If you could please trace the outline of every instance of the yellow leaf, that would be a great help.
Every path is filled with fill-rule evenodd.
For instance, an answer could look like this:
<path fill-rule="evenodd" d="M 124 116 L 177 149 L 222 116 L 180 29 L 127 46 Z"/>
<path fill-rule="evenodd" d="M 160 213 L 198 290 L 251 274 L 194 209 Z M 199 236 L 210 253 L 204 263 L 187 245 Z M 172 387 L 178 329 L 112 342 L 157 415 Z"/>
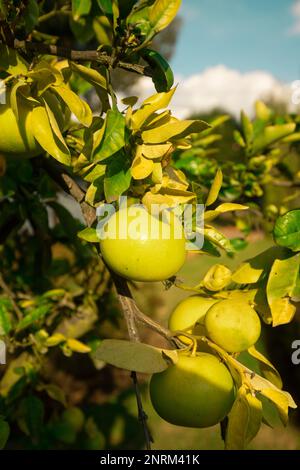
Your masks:
<path fill-rule="evenodd" d="M 156 0 L 150 8 L 149 11 L 149 20 L 152 27 L 155 32 L 156 33 L 167 27 L 171 23 L 175 17 L 181 4 L 181 0 Z"/>
<path fill-rule="evenodd" d="M 255 346 L 253 346 L 248 349 L 249 354 L 257 359 L 260 363 L 260 368 L 263 375 L 275 385 L 279 388 L 281 389 L 282 387 L 282 381 L 279 373 L 270 361 L 262 354 L 258 351 L 256 350 Z"/>
<path fill-rule="evenodd" d="M 223 179 L 223 175 L 221 169 L 218 169 L 211 187 L 206 201 L 206 206 L 208 206 L 214 203 L 218 197 L 220 190 L 222 186 Z"/>
<path fill-rule="evenodd" d="M 50 88 L 52 88 L 62 99 L 66 104 L 72 113 L 75 115 L 79 122 L 88 127 L 92 124 L 93 115 L 91 109 L 87 103 L 74 93 L 71 89 L 66 86 L 54 86 Z"/>
<path fill-rule="evenodd" d="M 142 134 L 142 138 L 144 143 L 153 144 L 157 144 L 169 141 L 171 138 L 180 139 L 186 137 L 186 136 L 196 132 L 200 132 L 204 129 L 208 128 L 210 126 L 203 121 L 197 120 L 186 120 L 182 121 L 177 121 L 168 123 L 150 130 L 145 130 Z"/>
<path fill-rule="evenodd" d="M 72 351 L 80 353 L 87 353 L 91 351 L 91 348 L 83 343 L 75 339 L 71 338 L 67 340 L 67 345 Z"/>
<path fill-rule="evenodd" d="M 159 162 L 155 162 L 153 166 L 152 177 L 152 181 L 156 184 L 160 184 L 162 181 L 163 176 L 161 163 Z"/>
<path fill-rule="evenodd" d="M 219 291 L 225 288 L 231 281 L 231 270 L 225 266 L 220 264 L 216 264 L 209 269 L 205 276 L 203 280 L 203 284 L 205 288 L 211 291 Z"/>
<path fill-rule="evenodd" d="M 176 89 L 175 87 L 167 92 L 158 93 L 148 98 L 144 101 L 139 109 L 133 112 L 131 116 L 131 126 L 133 130 L 139 130 L 148 118 L 159 109 L 162 109 L 167 107 Z"/>
<path fill-rule="evenodd" d="M 169 165 L 164 170 L 166 175 L 168 175 L 168 181 L 167 186 L 176 189 L 186 190 L 188 188 L 189 184 L 185 175 L 181 170 L 176 169 Z"/>
<path fill-rule="evenodd" d="M 60 141 L 53 132 L 50 123 L 47 112 L 45 108 L 41 106 L 38 106 L 33 109 L 32 114 L 32 123 L 31 121 L 33 135 L 43 149 L 60 162 L 66 165 L 70 164 L 71 160 L 69 151 L 65 144 Z"/>
<path fill-rule="evenodd" d="M 138 180 L 143 179 L 149 176 L 152 172 L 154 165 L 153 161 L 145 158 L 138 152 L 136 156 L 133 161 L 131 168 L 131 174 L 134 179 Z"/>
<path fill-rule="evenodd" d="M 280 325 L 290 323 L 293 318 L 296 312 L 296 306 L 291 303 L 289 297 L 284 297 L 286 298 L 281 298 L 273 300 L 270 306 L 272 315 L 272 324 L 274 327 Z"/>
<path fill-rule="evenodd" d="M 224 213 L 232 211 L 236 211 L 247 210 L 248 208 L 249 207 L 240 204 L 232 203 L 224 203 L 220 205 L 214 210 L 211 210 L 205 211 L 204 215 L 204 219 L 207 223 L 207 221 L 211 221 L 213 220 L 221 214 Z"/>
<path fill-rule="evenodd" d="M 65 341 L 66 341 L 66 337 L 63 334 L 59 333 L 55 333 L 47 339 L 45 343 L 47 347 L 52 347 L 56 346 Z"/>
<path fill-rule="evenodd" d="M 287 397 L 279 391 L 272 389 L 265 388 L 260 393 L 274 403 L 277 409 L 283 424 L 286 425 L 288 421 L 288 413 L 289 401 Z"/>
<path fill-rule="evenodd" d="M 299 253 L 293 256 L 285 259 L 276 259 L 272 265 L 267 284 L 267 288 L 266 290 L 268 302 L 271 310 L 273 322 L 273 326 L 289 323 L 292 319 L 296 311 L 295 305 L 291 303 L 291 299 L 293 296 L 294 291 L 297 286 L 299 273 L 299 261 L 300 263 Z"/>
<path fill-rule="evenodd" d="M 63 146 L 67 147 L 66 143 L 60 129 L 57 121 L 53 112 L 45 100 L 43 100 L 45 107 L 50 123 L 52 130 Z"/>
<path fill-rule="evenodd" d="M 173 148 L 171 147 L 173 147 L 171 143 L 166 143 L 168 144 L 149 145 L 143 144 L 142 147 L 141 152 L 143 156 L 149 159 L 154 159 L 161 158 Z"/>
<path fill-rule="evenodd" d="M 154 129 L 153 128 L 167 123 L 170 122 L 171 118 L 171 111 L 167 110 L 160 113 L 153 113 L 147 120 L 144 124 L 143 126 L 144 130 Z"/>

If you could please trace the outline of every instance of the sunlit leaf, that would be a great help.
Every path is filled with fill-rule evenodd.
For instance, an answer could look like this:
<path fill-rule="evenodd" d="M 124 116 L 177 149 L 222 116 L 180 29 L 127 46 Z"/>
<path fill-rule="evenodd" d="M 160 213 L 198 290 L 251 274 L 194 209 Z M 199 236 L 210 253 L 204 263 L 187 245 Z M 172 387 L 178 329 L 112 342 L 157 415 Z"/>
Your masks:
<path fill-rule="evenodd" d="M 87 353 L 91 351 L 91 348 L 80 341 L 77 341 L 79 340 L 73 338 L 69 338 L 68 340 L 67 338 L 67 345 L 73 352 L 82 353 Z"/>
<path fill-rule="evenodd" d="M 72 113 L 75 115 L 79 122 L 86 126 L 90 126 L 92 122 L 93 117 L 91 109 L 87 103 L 73 92 L 71 89 L 66 86 L 53 86 L 52 88 L 62 99 L 66 104 Z"/>
<path fill-rule="evenodd" d="M 56 137 L 52 130 L 51 126 L 47 112 L 45 108 L 41 106 L 34 108 L 32 112 L 32 131 L 35 138 L 41 146 L 46 151 L 53 157 L 60 162 L 66 165 L 69 165 L 71 160 L 69 151 L 67 147 Z"/>
<path fill-rule="evenodd" d="M 132 113 L 131 120 L 131 127 L 135 130 L 140 129 L 147 119 L 158 110 L 163 109 L 167 107 L 176 89 L 177 88 L 173 88 L 173 89 L 167 92 L 158 93 L 149 97 L 142 103 L 141 108 Z"/>
<path fill-rule="evenodd" d="M 225 266 L 220 264 L 214 264 L 208 271 L 205 276 L 203 280 L 203 284 L 205 288 L 211 291 L 219 291 L 225 288 L 231 281 L 231 270 Z"/>
<path fill-rule="evenodd" d="M 157 127 L 153 129 L 142 132 L 142 138 L 145 144 L 157 144 L 161 143 L 166 142 L 173 138 L 180 139 L 189 135 L 192 133 L 201 132 L 201 130 L 205 129 L 209 127 L 209 125 L 203 121 L 197 120 L 198 121 L 188 120 L 183 121 L 171 122 L 170 123 Z"/>
<path fill-rule="evenodd" d="M 276 369 L 270 361 L 261 353 L 254 347 L 256 346 L 253 346 L 248 349 L 249 354 L 258 360 L 260 364 L 260 368 L 263 375 L 270 381 L 279 388 L 281 389 L 282 387 L 282 381 L 278 371 Z"/>
<path fill-rule="evenodd" d="M 218 197 L 218 195 L 222 186 L 223 179 L 223 175 L 221 169 L 219 168 L 215 176 L 208 195 L 206 202 L 206 206 L 212 205 L 216 200 Z"/>
<path fill-rule="evenodd" d="M 271 310 L 273 322 L 273 326 L 277 326 L 282 324 L 289 323 L 292 319 L 296 311 L 296 307 L 291 303 L 291 299 L 296 288 L 298 280 L 300 263 L 300 254 L 282 260 L 276 259 L 273 264 L 270 272 L 267 284 L 267 299 Z"/>

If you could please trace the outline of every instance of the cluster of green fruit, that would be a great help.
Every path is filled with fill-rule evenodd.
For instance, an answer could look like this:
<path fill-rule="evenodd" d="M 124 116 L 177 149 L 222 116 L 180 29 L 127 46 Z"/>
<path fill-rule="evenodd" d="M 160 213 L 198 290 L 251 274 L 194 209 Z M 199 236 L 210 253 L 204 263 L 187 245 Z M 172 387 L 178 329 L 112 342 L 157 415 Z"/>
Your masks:
<path fill-rule="evenodd" d="M 150 384 L 150 393 L 153 406 L 161 417 L 172 424 L 191 427 L 207 427 L 215 425 L 224 419 L 230 411 L 235 398 L 235 387 L 233 379 L 228 369 L 205 343 L 200 340 L 201 336 L 205 336 L 228 353 L 240 353 L 255 344 L 259 338 L 261 330 L 260 320 L 254 309 L 248 303 L 230 299 L 222 300 L 195 295 L 183 300 L 172 313 L 169 319 L 169 327 L 171 331 L 187 333 L 187 337 L 179 333 L 179 339 L 188 346 L 192 341 L 192 335 L 199 339 L 197 343 L 197 352 L 184 351 L 180 352 L 178 362 L 162 372 L 153 375 Z"/>
<path fill-rule="evenodd" d="M 235 399 L 235 387 L 233 379 L 228 369 L 200 337 L 204 336 L 228 353 L 240 353 L 255 344 L 260 336 L 261 328 L 260 320 L 254 309 L 246 302 L 235 299 L 222 300 L 215 298 L 196 295 L 183 300 L 175 309 L 169 319 L 169 328 L 187 348 L 180 351 L 178 362 L 162 372 L 153 375 L 150 384 L 150 393 L 153 406 L 161 417 L 172 424 L 194 427 L 206 427 L 215 425 L 228 415 Z M 130 223 L 135 221 L 128 208 L 115 212 L 107 224 L 107 237 L 100 242 L 103 258 L 110 268 L 125 278 L 137 281 L 153 281 L 164 280 L 175 274 L 183 265 L 185 258 L 185 242 L 184 235 L 180 238 L 152 238 L 150 229 L 152 216 L 145 210 L 140 224 L 138 237 L 134 238 L 130 236 L 129 229 Z M 111 237 L 109 231 L 122 226 L 122 217 L 127 217 L 127 227 L 122 239 L 118 230 Z M 197 340 L 197 350 L 189 348 Z M 174 218 L 169 224 L 179 224 L 178 220 Z M 165 222 L 159 221 L 160 229 Z"/>

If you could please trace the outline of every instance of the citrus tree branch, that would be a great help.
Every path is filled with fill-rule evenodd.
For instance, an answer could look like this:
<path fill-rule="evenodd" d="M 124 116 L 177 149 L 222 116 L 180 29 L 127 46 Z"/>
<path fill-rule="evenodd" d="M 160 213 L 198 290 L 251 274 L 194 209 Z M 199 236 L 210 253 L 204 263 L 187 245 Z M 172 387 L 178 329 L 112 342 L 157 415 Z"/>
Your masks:
<path fill-rule="evenodd" d="M 22 49 L 28 52 L 32 52 L 36 54 L 42 54 L 51 55 L 72 60 L 73 61 L 80 61 L 97 62 L 108 68 L 113 67 L 113 68 L 118 67 L 122 69 L 142 75 L 151 76 L 149 69 L 145 66 L 137 64 L 128 63 L 121 60 L 116 60 L 107 54 L 107 53 L 95 50 L 74 50 L 66 47 L 29 41 L 22 41 L 15 39 L 6 44 L 15 49 Z"/>
<path fill-rule="evenodd" d="M 23 315 L 17 304 L 15 300 L 15 296 L 14 294 L 6 283 L 4 279 L 2 274 L 0 272 L 0 287 L 6 294 L 9 298 L 10 300 L 14 310 L 17 318 L 20 321 L 22 319 Z"/>

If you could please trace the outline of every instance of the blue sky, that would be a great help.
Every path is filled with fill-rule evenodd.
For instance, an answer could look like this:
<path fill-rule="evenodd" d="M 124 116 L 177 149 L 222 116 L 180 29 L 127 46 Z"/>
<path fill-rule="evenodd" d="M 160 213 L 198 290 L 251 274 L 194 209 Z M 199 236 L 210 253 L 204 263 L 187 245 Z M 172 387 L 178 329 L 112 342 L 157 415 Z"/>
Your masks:
<path fill-rule="evenodd" d="M 287 0 L 183 0 L 181 11 L 183 23 L 176 50 L 171 63 L 175 73 L 185 76 L 199 73 L 207 68 L 222 64 L 230 68 L 245 72 L 256 70 L 263 70 L 269 72 L 281 81 L 292 81 L 300 78 L 300 4 L 298 10 L 298 16 L 292 13 L 292 6 L 297 1 Z M 297 30 L 298 23 L 298 34 L 292 34 L 290 29 L 294 26 Z"/>

